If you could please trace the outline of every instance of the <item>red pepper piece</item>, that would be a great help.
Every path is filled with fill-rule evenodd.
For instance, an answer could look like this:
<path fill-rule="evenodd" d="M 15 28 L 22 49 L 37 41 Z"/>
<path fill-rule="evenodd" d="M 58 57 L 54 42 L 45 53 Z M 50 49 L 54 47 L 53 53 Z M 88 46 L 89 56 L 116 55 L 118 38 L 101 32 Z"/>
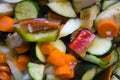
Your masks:
<path fill-rule="evenodd" d="M 77 35 L 74 39 L 69 45 L 69 47 L 81 57 L 83 58 L 85 55 L 85 53 L 92 42 L 94 40 L 95 36 L 93 33 L 86 29 L 82 29 L 84 30 L 79 31 Z"/>

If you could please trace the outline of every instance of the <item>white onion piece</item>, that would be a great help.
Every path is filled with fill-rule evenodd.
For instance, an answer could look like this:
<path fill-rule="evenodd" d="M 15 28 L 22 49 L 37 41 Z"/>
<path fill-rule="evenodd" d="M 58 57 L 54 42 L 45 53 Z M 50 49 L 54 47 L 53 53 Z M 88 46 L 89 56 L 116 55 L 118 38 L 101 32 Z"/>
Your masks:
<path fill-rule="evenodd" d="M 17 3 L 23 0 L 3 0 L 4 2 L 13 3 Z"/>
<path fill-rule="evenodd" d="M 23 80 L 23 75 L 16 67 L 11 60 L 7 60 L 7 63 L 10 68 L 11 71 L 15 79 L 16 80 Z"/>

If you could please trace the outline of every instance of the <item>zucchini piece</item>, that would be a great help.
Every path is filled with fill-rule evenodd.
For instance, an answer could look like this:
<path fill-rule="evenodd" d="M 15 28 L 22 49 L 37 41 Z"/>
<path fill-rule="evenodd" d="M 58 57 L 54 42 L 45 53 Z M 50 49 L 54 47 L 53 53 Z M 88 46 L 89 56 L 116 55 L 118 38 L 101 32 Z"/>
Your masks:
<path fill-rule="evenodd" d="M 52 10 L 60 15 L 64 16 L 65 17 L 76 17 L 76 13 L 75 13 L 74 9 L 73 9 L 71 4 L 70 1 L 65 1 L 63 2 L 52 2 L 47 4 L 48 7 Z"/>
<path fill-rule="evenodd" d="M 4 2 L 11 3 L 17 3 L 21 1 L 24 1 L 22 0 L 3 0 Z"/>
<path fill-rule="evenodd" d="M 103 10 L 107 8 L 115 3 L 119 1 L 120 0 L 103 0 L 101 4 L 102 4 L 102 8 Z"/>
<path fill-rule="evenodd" d="M 85 56 L 85 60 L 96 64 L 102 68 L 106 68 L 112 65 L 116 62 L 118 61 L 119 57 L 119 55 L 117 51 L 115 50 L 114 50 L 110 53 L 112 54 L 112 58 L 108 61 L 107 60 L 103 60 L 93 55 L 86 54 L 88 55 Z"/>
<path fill-rule="evenodd" d="M 112 49 L 112 41 L 106 38 L 101 38 L 103 37 L 96 36 L 96 37 L 88 49 L 88 53 L 92 55 L 99 56 L 104 56 L 111 53 Z"/>
<path fill-rule="evenodd" d="M 41 64 L 37 64 L 35 63 L 29 62 L 27 66 L 28 66 L 28 71 L 31 77 L 35 80 L 43 80 L 44 74 L 45 65 Z"/>
<path fill-rule="evenodd" d="M 120 62 L 118 62 L 116 67 L 113 73 L 114 74 L 120 77 Z"/>
<path fill-rule="evenodd" d="M 39 14 L 40 11 L 38 10 L 40 10 L 36 2 L 34 2 L 30 0 L 25 0 L 27 1 L 23 1 L 21 2 L 16 4 L 15 9 L 15 18 L 19 21 L 24 19 L 33 18 L 37 18 L 40 13 Z"/>
<path fill-rule="evenodd" d="M 46 80 L 61 80 L 58 78 L 54 76 L 56 75 L 49 74 L 46 75 Z"/>
<path fill-rule="evenodd" d="M 97 71 L 97 69 L 95 65 L 91 63 L 87 62 L 81 62 L 77 63 L 77 64 L 75 68 L 75 80 L 92 80 L 94 78 Z"/>
<path fill-rule="evenodd" d="M 111 79 L 112 72 L 112 68 L 110 67 L 102 71 L 98 74 L 95 76 L 93 80 L 111 80 L 110 77 Z"/>
<path fill-rule="evenodd" d="M 104 66 L 108 65 L 109 63 L 109 61 L 106 61 L 99 58 L 93 55 L 86 54 L 85 59 L 85 60 L 93 63 L 96 64 L 101 67 Z"/>
<path fill-rule="evenodd" d="M 97 30 L 98 23 L 102 21 L 107 19 L 111 20 L 117 24 L 118 24 L 119 27 L 120 25 L 119 20 L 120 22 L 120 15 L 119 17 L 120 13 L 120 6 L 119 8 L 120 2 L 117 2 L 117 3 L 111 6 L 100 13 L 97 17 L 95 21 L 95 27 Z"/>
<path fill-rule="evenodd" d="M 46 63 L 46 59 L 44 55 L 42 53 L 40 49 L 40 43 L 36 43 L 35 49 L 36 55 L 36 56 L 40 62 L 45 63 Z"/>
<path fill-rule="evenodd" d="M 60 33 L 59 38 L 67 36 L 74 32 L 76 30 L 80 28 L 81 24 L 81 20 L 78 18 L 72 18 L 74 19 L 69 19 L 61 30 Z"/>
<path fill-rule="evenodd" d="M 119 55 L 119 62 L 120 60 L 120 46 L 118 46 L 117 49 L 117 51 Z"/>
<path fill-rule="evenodd" d="M 119 55 L 117 51 L 115 50 L 113 50 L 111 54 L 112 54 L 112 58 L 110 59 L 109 64 L 105 65 L 106 66 L 101 66 L 102 68 L 106 68 L 112 65 L 118 61 L 119 59 Z"/>
<path fill-rule="evenodd" d="M 50 44 L 51 44 L 56 48 L 62 52 L 66 53 L 64 52 L 66 52 L 66 47 L 63 41 L 59 39 L 54 42 L 50 42 Z"/>
<path fill-rule="evenodd" d="M 42 53 L 40 49 L 41 45 L 40 43 L 37 43 L 35 47 L 35 52 L 36 50 L 35 54 L 36 52 L 36 56 L 40 62 L 45 63 L 46 63 L 46 58 Z M 54 42 L 50 42 L 51 46 L 52 45 L 56 48 L 62 52 L 66 53 L 64 52 L 66 52 L 66 48 L 63 42 L 61 41 L 63 40 L 57 40 Z"/>

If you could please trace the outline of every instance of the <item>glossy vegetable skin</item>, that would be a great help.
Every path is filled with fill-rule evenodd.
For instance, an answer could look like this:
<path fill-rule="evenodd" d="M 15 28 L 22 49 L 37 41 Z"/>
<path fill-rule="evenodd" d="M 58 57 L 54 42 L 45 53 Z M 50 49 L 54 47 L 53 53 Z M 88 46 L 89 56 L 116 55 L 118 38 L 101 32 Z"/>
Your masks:
<path fill-rule="evenodd" d="M 73 41 L 69 44 L 70 49 L 71 49 L 75 52 L 81 57 L 82 57 L 82 54 L 86 52 L 88 48 L 94 39 L 95 37 L 95 35 L 88 30 L 84 29 L 80 31 L 79 31 L 77 35 Z"/>
<path fill-rule="evenodd" d="M 57 38 L 59 32 L 59 28 L 58 27 L 60 24 L 60 22 L 55 20 L 48 20 L 44 18 L 41 18 L 37 19 L 29 19 L 21 21 L 14 25 L 16 33 L 17 31 L 18 33 L 25 41 L 32 42 L 46 42 L 55 41 Z"/>

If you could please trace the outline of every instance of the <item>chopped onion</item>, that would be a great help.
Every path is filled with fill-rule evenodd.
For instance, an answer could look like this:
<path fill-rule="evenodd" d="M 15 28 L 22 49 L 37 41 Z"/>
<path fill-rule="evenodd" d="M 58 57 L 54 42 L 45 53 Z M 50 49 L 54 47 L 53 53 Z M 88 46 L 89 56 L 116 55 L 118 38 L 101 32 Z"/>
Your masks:
<path fill-rule="evenodd" d="M 11 71 L 15 79 L 16 80 L 23 80 L 23 75 L 16 67 L 11 60 L 7 60 L 7 63 L 10 68 Z"/>
<path fill-rule="evenodd" d="M 15 33 L 10 36 L 8 36 L 7 40 L 6 38 L 6 43 L 10 48 L 14 48 L 20 46 L 23 42 L 22 38 L 16 33 Z"/>

